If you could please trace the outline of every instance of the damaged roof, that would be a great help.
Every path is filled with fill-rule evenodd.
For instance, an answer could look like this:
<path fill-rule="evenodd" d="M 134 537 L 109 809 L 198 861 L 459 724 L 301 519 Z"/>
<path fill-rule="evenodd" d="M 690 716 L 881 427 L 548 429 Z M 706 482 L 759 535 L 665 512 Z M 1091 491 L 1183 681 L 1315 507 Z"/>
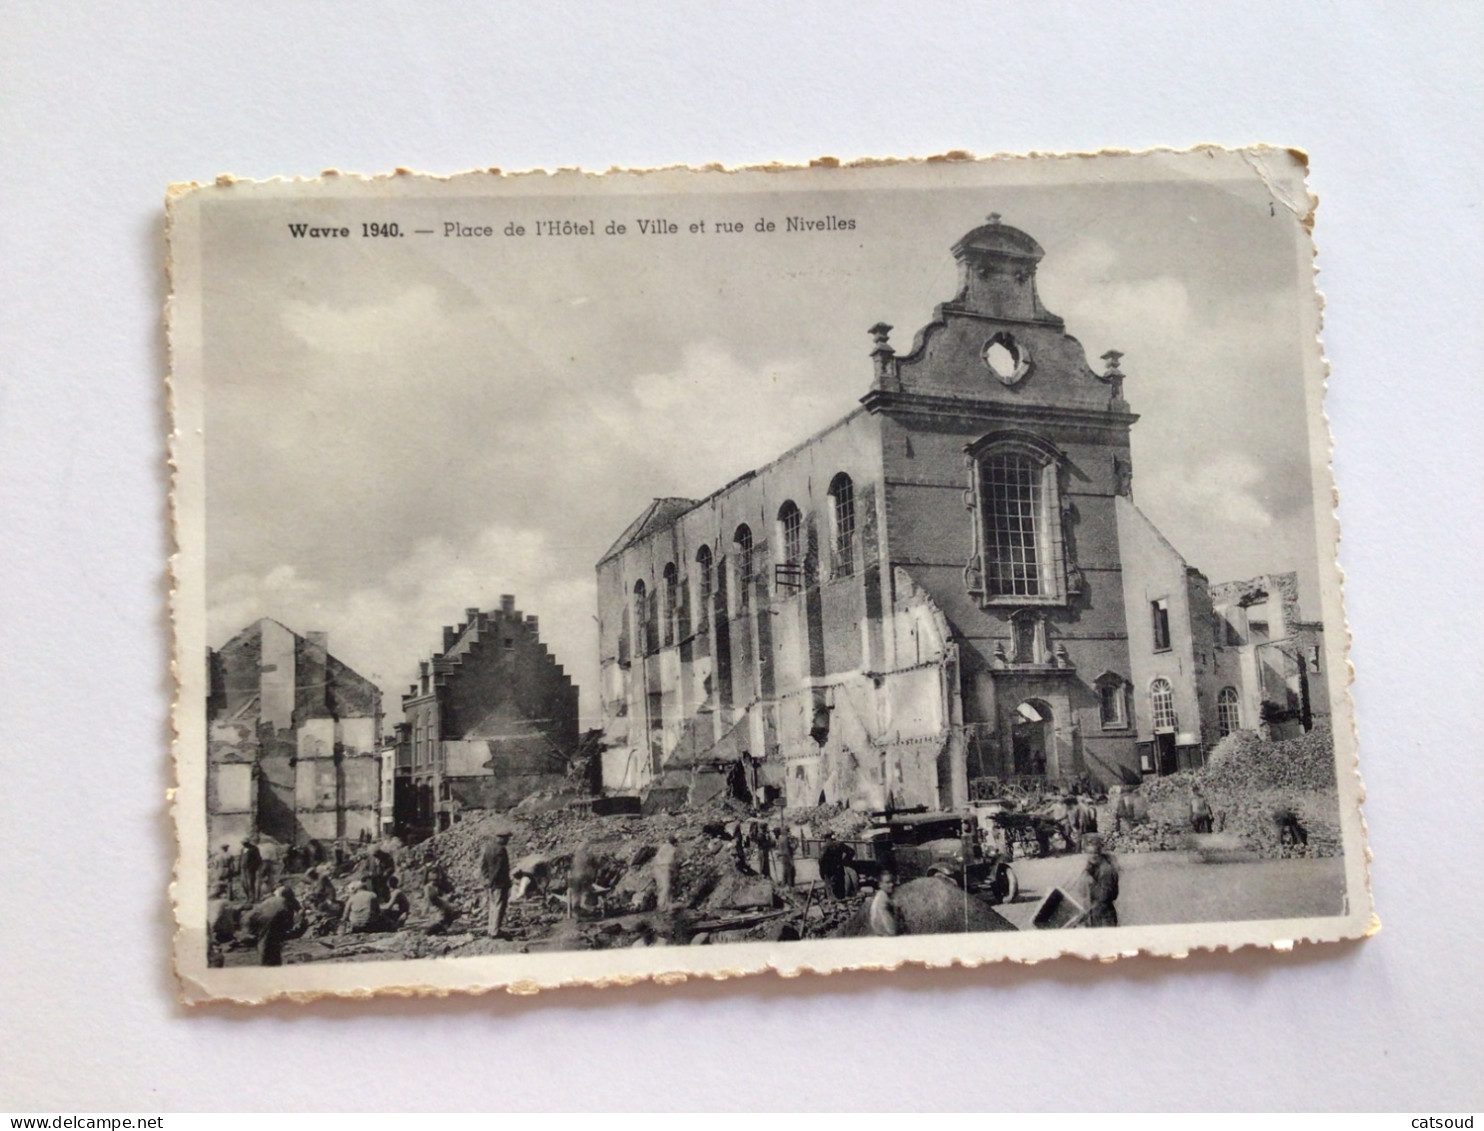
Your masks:
<path fill-rule="evenodd" d="M 605 561 L 657 530 L 668 527 L 683 514 L 698 505 L 697 500 L 678 497 L 655 498 L 641 515 L 627 528 L 598 561 Z"/>

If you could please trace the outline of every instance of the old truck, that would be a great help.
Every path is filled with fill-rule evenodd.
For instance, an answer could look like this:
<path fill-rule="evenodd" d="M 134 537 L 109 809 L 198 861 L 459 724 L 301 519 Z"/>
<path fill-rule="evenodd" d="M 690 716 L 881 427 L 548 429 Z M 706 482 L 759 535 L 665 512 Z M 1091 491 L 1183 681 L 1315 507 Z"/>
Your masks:
<path fill-rule="evenodd" d="M 873 814 L 873 823 L 855 839 L 843 842 L 852 854 L 849 866 L 863 883 L 874 883 L 883 871 L 891 870 L 898 884 L 932 875 L 953 883 L 993 904 L 1014 901 L 1019 891 L 1018 879 L 1005 856 L 983 834 L 979 820 L 972 814 L 949 812 L 896 812 Z M 810 841 L 804 846 L 805 855 L 817 857 L 821 841 Z"/>

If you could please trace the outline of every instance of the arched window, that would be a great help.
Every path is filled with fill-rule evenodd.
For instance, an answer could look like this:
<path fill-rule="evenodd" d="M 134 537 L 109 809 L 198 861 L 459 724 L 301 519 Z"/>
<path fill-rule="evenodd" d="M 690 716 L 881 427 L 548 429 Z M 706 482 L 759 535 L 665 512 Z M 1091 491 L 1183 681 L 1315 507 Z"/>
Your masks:
<path fill-rule="evenodd" d="M 1217 702 L 1218 728 L 1221 737 L 1225 737 L 1241 728 L 1239 697 L 1235 687 L 1225 687 L 1219 693 Z"/>
<path fill-rule="evenodd" d="M 738 587 L 737 600 L 739 609 L 746 609 L 750 607 L 750 602 L 754 568 L 753 555 L 753 539 L 751 530 L 745 523 L 737 527 L 733 539 Z"/>
<path fill-rule="evenodd" d="M 648 620 L 648 608 L 646 586 L 642 579 L 635 583 L 633 592 L 634 652 L 637 658 L 649 653 L 647 628 Z"/>
<path fill-rule="evenodd" d="M 986 602 L 1055 603 L 1065 600 L 1067 572 L 1063 561 L 1057 450 L 1031 433 L 1003 432 L 986 436 L 969 448 L 977 539 L 976 554 L 967 574 L 970 590 Z"/>
<path fill-rule="evenodd" d="M 679 584 L 678 571 L 674 562 L 666 564 L 663 571 L 664 593 L 663 624 L 663 637 L 665 646 L 671 646 L 675 644 L 678 635 L 677 628 L 679 613 Z"/>
<path fill-rule="evenodd" d="M 789 566 L 801 566 L 804 557 L 802 512 L 791 499 L 783 504 L 778 513 L 778 521 L 780 532 L 780 544 L 782 552 L 782 564 Z"/>
<path fill-rule="evenodd" d="M 697 592 L 696 611 L 692 618 L 698 632 L 705 632 L 708 626 L 714 590 L 713 567 L 713 555 L 708 545 L 702 545 L 697 552 L 696 557 Z"/>
<path fill-rule="evenodd" d="M 850 477 L 843 472 L 836 475 L 830 484 L 832 548 L 831 572 L 833 576 L 848 576 L 854 573 L 854 543 L 856 523 L 853 483 Z"/>
<path fill-rule="evenodd" d="M 1174 706 L 1172 685 L 1167 679 L 1157 678 L 1150 684 L 1150 693 L 1153 725 L 1156 730 L 1173 731 L 1179 726 Z"/>

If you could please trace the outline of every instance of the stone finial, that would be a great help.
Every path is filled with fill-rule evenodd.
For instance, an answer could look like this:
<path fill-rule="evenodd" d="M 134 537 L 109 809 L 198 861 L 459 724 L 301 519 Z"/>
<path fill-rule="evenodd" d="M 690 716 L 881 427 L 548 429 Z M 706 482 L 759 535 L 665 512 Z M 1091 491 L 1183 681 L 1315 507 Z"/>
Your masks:
<path fill-rule="evenodd" d="M 1001 214 L 997 212 L 992 212 L 987 215 L 987 222 L 992 225 L 999 225 L 1001 222 Z"/>
<path fill-rule="evenodd" d="M 883 322 L 878 322 L 871 327 L 868 332 L 872 335 L 874 346 L 872 353 L 880 353 L 893 354 L 894 350 L 888 340 L 893 327 Z"/>
<path fill-rule="evenodd" d="M 1109 383 L 1114 401 L 1121 401 L 1123 396 L 1123 381 L 1125 376 L 1120 367 L 1120 363 L 1123 353 L 1115 349 L 1110 349 L 1101 356 L 1108 366 L 1102 378 Z"/>

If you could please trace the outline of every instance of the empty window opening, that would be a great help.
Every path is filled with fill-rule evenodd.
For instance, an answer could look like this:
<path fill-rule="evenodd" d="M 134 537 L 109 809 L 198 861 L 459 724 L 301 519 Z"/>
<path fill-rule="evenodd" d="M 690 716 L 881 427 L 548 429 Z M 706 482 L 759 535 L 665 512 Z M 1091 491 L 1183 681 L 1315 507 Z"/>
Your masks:
<path fill-rule="evenodd" d="M 850 576 L 854 571 L 854 545 L 856 526 L 855 504 L 853 482 L 849 476 L 842 472 L 834 476 L 829 489 L 832 516 L 832 573 L 836 576 Z"/>

